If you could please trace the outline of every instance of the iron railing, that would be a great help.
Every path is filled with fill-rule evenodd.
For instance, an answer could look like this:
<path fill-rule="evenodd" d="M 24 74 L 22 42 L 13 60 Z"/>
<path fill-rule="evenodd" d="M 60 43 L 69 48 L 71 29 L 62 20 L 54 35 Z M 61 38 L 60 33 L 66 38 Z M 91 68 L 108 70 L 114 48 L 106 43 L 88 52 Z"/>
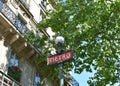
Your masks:
<path fill-rule="evenodd" d="M 0 0 L 0 12 L 13 24 L 19 32 L 25 35 L 26 34 L 30 31 L 29 30 L 25 25 L 23 21 L 17 16 L 16 15 L 3 1 L 5 0 Z"/>
<path fill-rule="evenodd" d="M 4 3 L 4 0 L 0 0 L 0 12 L 13 24 L 20 33 L 27 36 L 29 34 L 30 30 L 27 28 L 22 20 L 10 9 L 9 6 L 8 7 L 6 3 Z M 34 45 L 30 43 L 30 44 L 37 52 L 41 54 L 41 52 L 37 49 L 36 49 Z"/>
<path fill-rule="evenodd" d="M 0 86 L 21 86 L 19 82 L 18 82 L 11 77 L 7 75 L 1 71 L 0 72 Z"/>

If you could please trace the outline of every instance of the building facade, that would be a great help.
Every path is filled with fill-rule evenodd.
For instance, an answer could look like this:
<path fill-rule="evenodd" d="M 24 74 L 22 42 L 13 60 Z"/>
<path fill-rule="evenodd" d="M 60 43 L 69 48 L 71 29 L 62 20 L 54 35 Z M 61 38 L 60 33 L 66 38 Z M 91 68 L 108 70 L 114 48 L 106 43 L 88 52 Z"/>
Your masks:
<path fill-rule="evenodd" d="M 44 33 L 45 35 L 45 33 L 43 30 L 42 32 L 37 29 L 36 24 L 40 22 L 46 15 L 47 6 L 46 5 L 47 1 L 45 0 L 0 0 L 0 86 L 39 86 L 36 84 L 40 83 L 40 76 L 37 72 L 37 67 L 34 62 L 34 59 L 40 57 L 41 53 L 31 44 L 26 41 L 25 37 L 31 30 L 34 31 L 35 34 L 40 36 Z M 50 9 L 50 4 L 49 7 Z"/>
<path fill-rule="evenodd" d="M 33 31 L 36 36 L 37 34 L 40 38 L 41 35 L 49 35 L 44 31 L 40 31 L 36 26 L 42 19 L 46 18 L 46 11 L 53 9 L 53 8 L 52 4 L 55 3 L 54 0 L 0 0 L 0 86 L 39 86 L 41 85 L 38 83 L 42 83 L 42 86 L 57 86 L 59 82 L 59 79 L 56 79 L 55 82 L 48 82 L 47 78 L 44 76 L 45 74 L 44 72 L 38 73 L 38 69 L 40 69 L 40 67 L 44 67 L 45 64 L 39 64 L 39 66 L 35 64 L 34 60 L 37 58 L 38 58 L 41 56 L 41 52 L 35 48 L 33 44 L 32 43 L 28 43 L 25 38 L 29 33 L 31 31 Z M 66 86 L 72 86 L 66 80 L 65 85 Z M 53 3 L 51 4 L 46 4 L 48 3 Z"/>

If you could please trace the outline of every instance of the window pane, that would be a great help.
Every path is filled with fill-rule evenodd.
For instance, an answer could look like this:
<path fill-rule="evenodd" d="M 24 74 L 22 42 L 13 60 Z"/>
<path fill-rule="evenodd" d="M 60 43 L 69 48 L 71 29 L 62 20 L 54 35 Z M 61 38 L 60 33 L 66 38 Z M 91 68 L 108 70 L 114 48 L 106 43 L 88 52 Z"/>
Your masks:
<path fill-rule="evenodd" d="M 19 65 L 19 60 L 18 60 L 16 55 L 12 53 L 10 58 L 10 62 L 9 66 L 14 66 L 18 67 Z"/>
<path fill-rule="evenodd" d="M 38 75 L 36 75 L 35 80 L 35 86 L 40 86 L 40 76 Z"/>

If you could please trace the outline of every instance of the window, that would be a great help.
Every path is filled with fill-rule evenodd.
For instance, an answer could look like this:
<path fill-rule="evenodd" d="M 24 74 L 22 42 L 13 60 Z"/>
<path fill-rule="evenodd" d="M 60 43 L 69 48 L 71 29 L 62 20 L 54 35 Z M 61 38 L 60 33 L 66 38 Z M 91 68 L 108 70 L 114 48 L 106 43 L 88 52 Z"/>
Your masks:
<path fill-rule="evenodd" d="M 41 3 L 46 10 L 46 5 L 47 1 L 46 0 L 42 0 Z"/>
<path fill-rule="evenodd" d="M 12 53 L 10 59 L 10 61 L 9 66 L 12 67 L 10 66 L 14 66 L 18 67 L 19 65 L 19 61 L 16 55 L 17 54 Z"/>
<path fill-rule="evenodd" d="M 30 0 L 20 0 L 27 9 L 29 9 L 30 5 Z"/>
<path fill-rule="evenodd" d="M 35 86 L 40 86 L 40 76 L 37 74 L 35 77 Z"/>
<path fill-rule="evenodd" d="M 20 82 L 21 72 L 20 68 L 19 67 L 19 60 L 17 56 L 15 55 L 17 54 L 11 53 L 10 60 L 9 61 L 8 74 L 10 76 L 17 81 Z"/>

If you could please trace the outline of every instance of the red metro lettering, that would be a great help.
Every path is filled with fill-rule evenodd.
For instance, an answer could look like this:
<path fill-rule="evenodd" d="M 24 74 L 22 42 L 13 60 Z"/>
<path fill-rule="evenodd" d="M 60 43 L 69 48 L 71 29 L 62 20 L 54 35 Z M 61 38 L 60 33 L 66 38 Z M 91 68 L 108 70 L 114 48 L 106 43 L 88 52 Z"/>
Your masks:
<path fill-rule="evenodd" d="M 58 55 L 60 54 L 52 56 L 48 58 L 47 59 L 47 64 L 51 64 L 58 63 L 71 59 L 72 59 L 72 52 L 70 50 L 69 52 L 65 52 L 65 53 Z"/>

